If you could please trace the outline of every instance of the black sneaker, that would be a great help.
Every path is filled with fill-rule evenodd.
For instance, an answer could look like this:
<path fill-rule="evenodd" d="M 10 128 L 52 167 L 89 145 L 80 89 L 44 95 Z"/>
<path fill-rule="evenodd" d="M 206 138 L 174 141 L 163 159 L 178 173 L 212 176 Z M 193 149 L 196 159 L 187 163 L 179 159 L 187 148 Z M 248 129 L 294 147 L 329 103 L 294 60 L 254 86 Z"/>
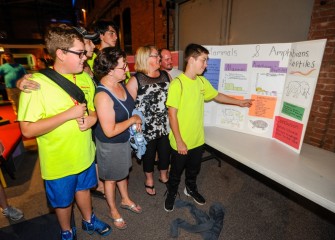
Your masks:
<path fill-rule="evenodd" d="M 172 212 L 174 209 L 174 204 L 176 196 L 176 194 L 171 194 L 167 191 L 166 190 L 167 196 L 165 200 L 164 209 L 167 212 Z"/>
<path fill-rule="evenodd" d="M 189 197 L 192 197 L 195 202 L 200 205 L 204 205 L 206 202 L 206 201 L 202 195 L 197 192 L 199 191 L 191 191 L 186 188 L 188 187 L 185 187 L 184 192 L 185 195 Z"/>

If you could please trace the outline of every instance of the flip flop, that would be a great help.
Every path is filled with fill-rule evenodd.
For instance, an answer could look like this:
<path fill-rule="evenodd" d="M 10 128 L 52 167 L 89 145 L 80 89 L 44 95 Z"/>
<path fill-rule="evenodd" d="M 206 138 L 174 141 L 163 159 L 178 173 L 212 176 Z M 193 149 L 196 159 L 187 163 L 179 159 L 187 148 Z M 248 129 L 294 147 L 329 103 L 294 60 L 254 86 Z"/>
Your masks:
<path fill-rule="evenodd" d="M 135 204 L 129 205 L 121 204 L 120 207 L 122 208 L 138 214 L 140 214 L 142 211 L 142 209 L 139 209 L 137 208 L 141 206 Z"/>
<path fill-rule="evenodd" d="M 146 189 L 147 188 L 148 188 L 152 190 L 155 190 L 155 187 L 153 186 L 149 186 L 145 184 L 144 183 Z M 147 191 L 146 192 L 147 194 L 151 196 L 155 196 L 156 195 L 156 191 L 154 194 L 152 194 Z"/>
<path fill-rule="evenodd" d="M 110 217 L 112 220 L 115 227 L 120 230 L 123 230 L 127 228 L 127 224 L 122 217 L 120 218 L 114 219 Z M 122 224 L 121 226 L 116 224 Z"/>
<path fill-rule="evenodd" d="M 103 192 L 95 190 L 90 190 L 91 196 L 93 197 L 97 197 L 103 199 L 105 199 L 105 194 Z"/>
<path fill-rule="evenodd" d="M 164 180 L 163 182 L 160 178 L 158 179 L 160 183 L 167 184 L 168 180 L 164 182 Z"/>

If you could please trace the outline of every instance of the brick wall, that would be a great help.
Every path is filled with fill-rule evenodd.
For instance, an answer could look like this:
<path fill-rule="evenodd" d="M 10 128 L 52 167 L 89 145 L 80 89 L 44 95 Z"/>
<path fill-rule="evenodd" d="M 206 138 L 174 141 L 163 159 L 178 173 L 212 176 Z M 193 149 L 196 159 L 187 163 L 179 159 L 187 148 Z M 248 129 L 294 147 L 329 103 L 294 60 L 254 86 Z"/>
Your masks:
<path fill-rule="evenodd" d="M 327 42 L 315 93 L 309 120 L 306 131 L 304 142 L 330 151 L 335 152 L 335 74 L 335 0 L 315 0 L 311 20 L 309 35 L 309 40 L 320 39 L 326 38 Z"/>
<path fill-rule="evenodd" d="M 135 53 L 137 48 L 141 46 L 148 45 L 153 45 L 159 48 L 166 47 L 167 31 L 166 25 L 167 23 L 166 17 L 165 0 L 162 0 L 162 7 L 158 7 L 160 0 L 144 0 L 138 1 L 128 0 L 124 0 L 120 2 L 119 7 L 114 8 L 108 12 L 108 16 L 105 16 L 105 18 L 113 19 L 113 16 L 120 15 L 122 20 L 122 13 L 124 9 L 129 8 L 131 9 L 132 49 L 133 54 Z M 121 39 L 123 34 L 122 25 L 121 27 Z M 170 34 L 170 38 L 172 37 Z M 122 39 L 121 42 L 122 45 Z"/>
<path fill-rule="evenodd" d="M 327 38 L 327 43 L 322 64 L 315 94 L 305 136 L 304 142 L 330 151 L 335 152 L 335 57 L 335 0 L 315 0 L 311 20 L 309 35 L 309 40 Z M 124 9 L 131 8 L 132 53 L 134 54 L 138 47 L 149 44 L 157 46 L 159 48 L 166 47 L 167 30 L 166 25 L 167 24 L 165 6 L 166 0 L 161 0 L 163 8 L 158 6 L 160 0 L 122 0 L 117 7 L 112 8 L 103 18 L 112 19 L 117 15 L 120 15 L 122 20 L 122 13 Z M 171 8 L 170 17 L 170 41 L 169 46 L 173 51 L 173 11 Z M 121 20 L 121 42 L 123 33 Z M 97 1 L 96 4 L 101 3 Z"/>

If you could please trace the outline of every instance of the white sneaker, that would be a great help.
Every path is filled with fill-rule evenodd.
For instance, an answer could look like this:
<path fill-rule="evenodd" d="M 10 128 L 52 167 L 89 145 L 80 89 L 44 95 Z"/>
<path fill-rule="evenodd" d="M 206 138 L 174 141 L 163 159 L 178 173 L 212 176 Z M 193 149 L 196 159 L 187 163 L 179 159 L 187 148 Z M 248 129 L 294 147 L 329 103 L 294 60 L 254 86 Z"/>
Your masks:
<path fill-rule="evenodd" d="M 19 220 L 23 217 L 23 212 L 20 210 L 14 207 L 10 206 L 8 206 L 8 207 L 2 210 L 2 214 L 7 217 L 8 217 L 12 220 L 14 221 Z"/>

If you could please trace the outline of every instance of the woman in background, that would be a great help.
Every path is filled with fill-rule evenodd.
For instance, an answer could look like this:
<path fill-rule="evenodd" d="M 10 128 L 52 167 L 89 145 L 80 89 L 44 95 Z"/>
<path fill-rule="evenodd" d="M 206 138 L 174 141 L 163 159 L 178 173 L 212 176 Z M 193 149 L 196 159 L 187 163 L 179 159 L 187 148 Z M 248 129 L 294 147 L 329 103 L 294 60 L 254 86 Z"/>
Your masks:
<path fill-rule="evenodd" d="M 170 161 L 170 146 L 168 137 L 169 129 L 168 116 L 167 109 L 165 105 L 170 78 L 167 72 L 160 70 L 160 57 L 157 49 L 153 46 L 145 46 L 139 48 L 136 53 L 135 67 L 136 73 L 129 81 L 126 86 L 131 95 L 136 101 L 135 108 L 143 113 L 145 120 L 145 129 L 142 131 L 147 142 L 145 155 L 142 157 L 143 163 L 143 170 L 146 176 L 145 185 L 146 192 L 151 196 L 156 195 L 153 176 L 156 150 L 158 154 L 158 168 L 160 172 L 160 176 L 159 181 L 165 184 L 168 180 L 168 169 Z"/>
<path fill-rule="evenodd" d="M 95 131 L 97 155 L 98 169 L 100 179 L 104 180 L 105 196 L 110 209 L 110 215 L 116 228 L 121 229 L 126 229 L 127 224 L 121 216 L 116 206 L 116 185 L 121 195 L 121 208 L 129 210 L 135 213 L 141 213 L 142 209 L 129 198 L 128 191 L 127 178 L 129 174 L 129 170 L 132 165 L 130 142 L 129 144 L 130 133 L 128 129 L 135 124 L 138 131 L 141 131 L 141 118 L 137 115 L 131 115 L 134 108 L 134 100 L 122 83 L 126 76 L 125 71 L 127 67 L 125 52 L 115 47 L 108 47 L 101 50 L 94 62 L 94 72 L 101 83 L 97 87 L 94 101 L 98 118 L 98 122 Z"/>

